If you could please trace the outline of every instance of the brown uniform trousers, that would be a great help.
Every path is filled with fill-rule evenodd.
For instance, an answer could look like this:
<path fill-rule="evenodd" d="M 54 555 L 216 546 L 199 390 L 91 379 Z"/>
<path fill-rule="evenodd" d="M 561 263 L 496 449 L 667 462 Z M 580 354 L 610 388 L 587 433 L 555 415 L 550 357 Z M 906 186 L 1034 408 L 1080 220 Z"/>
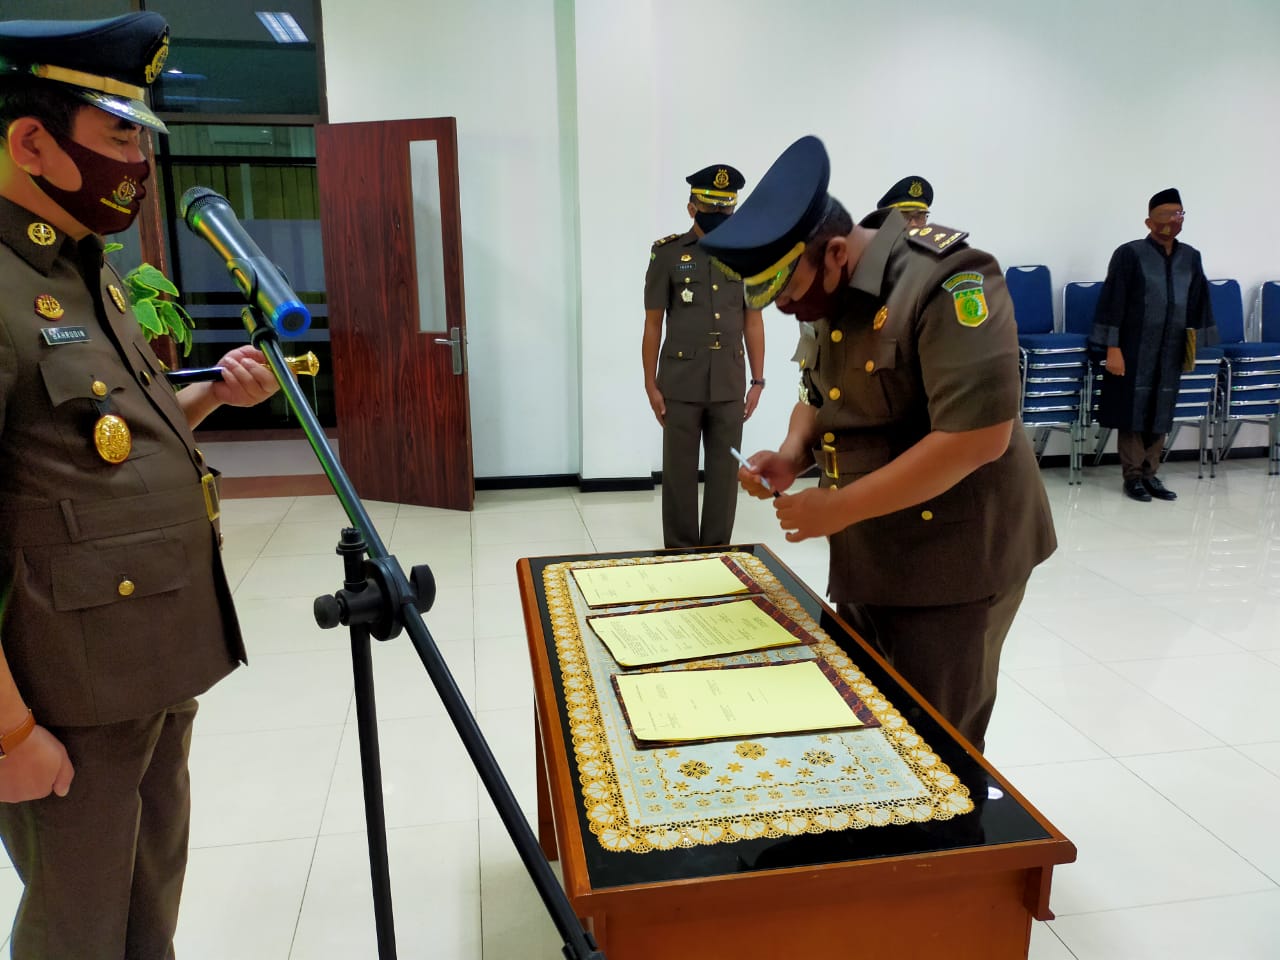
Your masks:
<path fill-rule="evenodd" d="M 882 467 L 935 430 L 957 434 L 1014 420 L 1006 452 L 932 499 L 912 507 L 855 524 L 831 536 L 829 596 L 850 624 L 883 651 L 897 671 L 980 749 L 994 701 L 1000 651 L 1031 572 L 1057 546 L 1047 499 L 1026 433 L 1019 420 L 1020 384 L 1014 315 L 998 264 L 990 255 L 968 247 L 961 232 L 938 226 L 908 232 L 900 213 L 880 211 L 862 222 L 879 230 L 860 259 L 834 317 L 817 322 L 798 350 L 805 399 L 816 407 L 816 459 L 825 486 L 844 486 Z"/>
<path fill-rule="evenodd" d="M 692 231 L 654 244 L 645 281 L 645 308 L 666 311 L 666 328 L 657 370 L 657 385 L 666 403 L 663 445 L 662 505 L 665 547 L 671 548 L 731 543 L 737 500 L 737 464 L 728 450 L 741 444 L 745 396 L 744 327 L 745 309 L 741 281 L 732 281 L 711 264 L 709 256 L 697 245 L 697 235 Z M 700 451 L 705 469 L 701 522 L 699 526 L 697 477 Z"/>
<path fill-rule="evenodd" d="M 68 795 L 0 807 L 0 835 L 26 886 L 12 937 L 16 960 L 164 960 L 169 957 L 182 885 L 189 815 L 187 756 L 195 698 L 235 667 L 245 654 L 219 553 L 213 481 L 176 399 L 122 294 L 123 283 L 104 262 L 101 241 L 93 236 L 76 243 L 7 200 L 0 199 L 0 591 L 9 594 L 0 640 L 19 691 L 39 722 L 62 740 L 77 771 Z M 95 440 L 95 423 L 116 416 L 128 426 L 132 441 L 122 462 L 108 462 L 112 448 Z"/>

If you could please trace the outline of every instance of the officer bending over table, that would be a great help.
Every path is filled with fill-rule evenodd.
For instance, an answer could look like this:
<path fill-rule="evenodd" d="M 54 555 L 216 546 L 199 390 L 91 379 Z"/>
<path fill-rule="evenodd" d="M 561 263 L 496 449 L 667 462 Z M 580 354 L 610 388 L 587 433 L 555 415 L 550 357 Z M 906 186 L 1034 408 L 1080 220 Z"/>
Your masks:
<path fill-rule="evenodd" d="M 710 254 L 743 279 L 748 306 L 760 308 L 772 302 L 784 313 L 814 326 L 800 346 L 801 400 L 792 411 L 787 435 L 777 451 L 760 451 L 738 474 L 744 488 L 759 498 L 790 490 L 797 476 L 816 463 L 822 472 L 819 486 L 776 498 L 776 513 L 789 541 L 829 537 L 829 595 L 843 618 L 883 653 L 905 679 L 980 751 L 995 700 L 1000 652 L 1033 568 L 1051 554 L 1057 543 L 1043 484 L 1020 418 L 1020 381 L 1013 309 L 995 258 L 966 244 L 966 233 L 938 225 L 909 228 L 897 209 L 879 209 L 857 224 L 828 192 L 829 160 L 822 142 L 811 136 L 797 141 L 780 156 L 735 216 L 700 241 Z"/>

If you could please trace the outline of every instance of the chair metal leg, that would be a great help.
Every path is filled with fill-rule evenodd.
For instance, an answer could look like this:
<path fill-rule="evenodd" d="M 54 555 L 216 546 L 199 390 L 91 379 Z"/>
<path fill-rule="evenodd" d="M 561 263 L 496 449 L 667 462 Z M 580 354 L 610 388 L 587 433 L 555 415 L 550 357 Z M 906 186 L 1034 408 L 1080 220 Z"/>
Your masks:
<path fill-rule="evenodd" d="M 1206 453 L 1209 437 L 1209 417 L 1207 411 L 1206 414 L 1200 418 L 1198 426 L 1198 479 L 1203 479 L 1207 456 Z"/>
<path fill-rule="evenodd" d="M 1219 460 L 1224 460 L 1228 457 L 1232 447 L 1243 424 L 1242 420 L 1236 420 L 1224 425 L 1224 433 L 1222 439 L 1221 451 Z"/>
<path fill-rule="evenodd" d="M 1280 412 L 1269 418 L 1269 452 L 1268 475 L 1280 475 Z"/>
<path fill-rule="evenodd" d="M 1070 431 L 1069 480 L 1069 486 L 1082 483 L 1082 471 L 1081 467 L 1083 440 L 1083 427 L 1079 422 L 1071 424 Z"/>
<path fill-rule="evenodd" d="M 1034 431 L 1033 436 L 1034 452 L 1037 460 L 1041 459 L 1046 448 L 1051 431 L 1046 427 L 1037 427 Z"/>
<path fill-rule="evenodd" d="M 1171 450 L 1181 429 L 1182 423 L 1174 422 L 1166 438 L 1161 457 L 1162 462 L 1167 461 Z"/>
<path fill-rule="evenodd" d="M 1103 451 L 1108 441 L 1112 431 L 1111 428 L 1099 427 L 1094 453 L 1094 457 L 1093 462 L 1095 467 L 1100 464 L 1103 456 Z"/>

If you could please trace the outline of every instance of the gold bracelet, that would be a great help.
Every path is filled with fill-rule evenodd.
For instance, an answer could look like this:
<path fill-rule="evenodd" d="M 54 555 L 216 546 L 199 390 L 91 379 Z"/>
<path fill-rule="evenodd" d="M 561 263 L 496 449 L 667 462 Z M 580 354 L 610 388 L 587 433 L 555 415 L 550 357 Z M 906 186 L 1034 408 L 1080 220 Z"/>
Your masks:
<path fill-rule="evenodd" d="M 6 757 L 29 737 L 35 727 L 35 721 L 32 711 L 28 709 L 26 717 L 18 727 L 0 736 L 0 761 Z"/>

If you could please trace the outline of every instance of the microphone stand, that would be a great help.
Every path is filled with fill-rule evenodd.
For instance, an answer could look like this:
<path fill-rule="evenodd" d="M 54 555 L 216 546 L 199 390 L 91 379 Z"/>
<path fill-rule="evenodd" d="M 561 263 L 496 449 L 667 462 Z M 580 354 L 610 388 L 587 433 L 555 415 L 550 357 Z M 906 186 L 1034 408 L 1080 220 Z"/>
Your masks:
<path fill-rule="evenodd" d="M 264 353 L 326 476 L 354 527 L 343 529 L 337 551 L 344 559 L 344 586 L 336 594 L 317 597 L 314 608 L 317 625 L 326 629 L 345 624 L 350 631 L 371 875 L 379 960 L 397 960 L 395 941 L 373 682 L 370 636 L 386 641 L 406 630 L 514 844 L 564 944 L 562 952 L 566 960 L 606 960 L 590 933 L 585 930 L 549 865 L 510 788 L 421 616 L 434 603 L 435 581 L 427 565 L 415 566 L 407 579 L 397 559 L 389 554 L 282 354 L 277 332 L 256 307 L 244 308 L 242 318 L 252 344 Z"/>

